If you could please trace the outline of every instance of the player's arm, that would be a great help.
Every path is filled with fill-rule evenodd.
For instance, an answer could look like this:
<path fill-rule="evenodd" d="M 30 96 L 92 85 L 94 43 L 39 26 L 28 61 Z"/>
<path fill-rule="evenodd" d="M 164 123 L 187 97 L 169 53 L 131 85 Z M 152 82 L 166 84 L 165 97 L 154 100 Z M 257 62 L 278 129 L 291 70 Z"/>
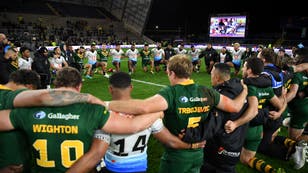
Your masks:
<path fill-rule="evenodd" d="M 299 86 L 298 84 L 291 84 L 288 92 L 286 95 L 286 99 L 288 103 L 289 102 L 294 99 L 297 93 Z"/>
<path fill-rule="evenodd" d="M 14 107 L 22 107 L 43 106 L 63 106 L 75 103 L 81 103 L 85 102 L 94 104 L 98 104 L 103 105 L 103 102 L 99 99 L 90 94 L 80 93 L 67 89 L 68 90 L 62 89 L 55 89 L 49 90 L 45 89 L 43 90 L 30 90 L 24 91 L 20 93 L 15 97 L 14 102 Z"/>
<path fill-rule="evenodd" d="M 89 172 L 94 169 L 97 164 L 102 159 L 106 152 L 108 148 L 109 145 L 110 144 L 105 141 L 98 139 L 94 138 L 92 142 L 90 150 L 77 160 L 66 172 L 67 173 L 82 173 Z"/>
<path fill-rule="evenodd" d="M 126 113 L 129 114 L 142 114 L 152 112 L 156 112 L 165 110 L 168 108 L 168 104 L 167 102 L 161 95 L 157 94 L 153 96 L 144 100 L 140 100 L 134 99 L 126 101 L 119 101 L 121 100 L 106 102 L 106 108 L 113 111 Z"/>
<path fill-rule="evenodd" d="M 250 96 L 247 98 L 248 102 L 248 107 L 244 113 L 241 117 L 234 121 L 228 120 L 225 125 L 225 130 L 227 133 L 231 133 L 232 132 L 238 127 L 248 122 L 254 118 L 258 113 L 258 100 L 256 96 Z"/>
<path fill-rule="evenodd" d="M 269 117 L 275 120 L 275 119 L 279 118 L 286 108 L 287 106 L 287 102 L 285 94 L 284 94 L 280 97 L 282 98 L 279 98 L 276 96 L 273 97 L 270 101 L 272 105 L 278 109 L 278 111 L 270 111 L 269 113 Z M 280 105 L 279 103 L 280 101 Z"/>
<path fill-rule="evenodd" d="M 109 118 L 105 124 L 102 128 L 102 130 L 108 133 L 125 134 L 129 134 L 138 132 L 147 128 L 151 126 L 158 118 L 162 118 L 163 116 L 163 112 L 159 112 L 144 114 L 136 116 L 133 116 L 129 118 L 126 117 L 121 115 L 114 112 L 110 112 L 110 114 Z"/>
<path fill-rule="evenodd" d="M 64 60 L 63 61 L 64 67 L 68 67 L 69 66 L 66 60 L 63 58 Z"/>
<path fill-rule="evenodd" d="M 167 128 L 163 127 L 161 131 L 157 133 L 154 133 L 153 136 L 161 142 L 169 147 L 177 149 L 188 149 L 203 148 L 205 145 L 205 141 L 200 142 L 191 144 L 187 143 L 186 143 L 182 141 L 177 137 L 172 134 L 171 134 Z"/>
<path fill-rule="evenodd" d="M 295 73 L 296 72 L 301 72 L 305 70 L 308 70 L 308 63 L 303 63 L 301 64 L 300 64 L 292 66 Z"/>
<path fill-rule="evenodd" d="M 6 131 L 13 130 L 14 128 L 14 127 L 11 122 L 10 118 L 10 114 L 11 110 L 3 110 L 1 111 L 0 112 L 0 131 Z"/>
<path fill-rule="evenodd" d="M 220 100 L 217 106 L 218 109 L 228 112 L 239 112 L 242 108 L 246 100 L 247 92 L 247 86 L 242 82 L 243 89 L 241 93 L 234 99 L 233 100 L 221 94 L 220 95 Z"/>

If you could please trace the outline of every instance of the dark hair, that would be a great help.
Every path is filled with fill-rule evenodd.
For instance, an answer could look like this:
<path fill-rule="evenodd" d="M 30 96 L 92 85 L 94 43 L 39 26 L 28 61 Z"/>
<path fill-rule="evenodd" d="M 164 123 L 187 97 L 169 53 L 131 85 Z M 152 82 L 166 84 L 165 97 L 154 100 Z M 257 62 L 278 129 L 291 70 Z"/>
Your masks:
<path fill-rule="evenodd" d="M 113 87 L 117 88 L 121 88 L 121 89 L 129 87 L 131 84 L 131 79 L 130 75 L 124 72 L 118 72 L 114 73 L 114 74 L 110 76 L 109 80 L 109 84 Z"/>
<path fill-rule="evenodd" d="M 14 82 L 15 84 L 24 85 L 31 85 L 35 88 L 40 88 L 40 77 L 38 73 L 32 70 L 24 69 L 19 69 L 19 70 L 12 72 L 9 77 L 9 82 Z"/>
<path fill-rule="evenodd" d="M 53 50 L 55 53 L 55 50 L 59 48 L 57 45 L 56 48 L 55 46 Z M 60 50 L 61 50 L 61 49 L 60 48 Z"/>
<path fill-rule="evenodd" d="M 78 70 L 72 67 L 64 67 L 58 71 L 57 72 L 56 77 L 54 81 L 54 84 L 56 88 L 63 87 L 73 87 L 73 88 L 77 87 L 82 83 L 82 79 L 81 75 Z"/>
<path fill-rule="evenodd" d="M 47 51 L 48 53 L 48 49 L 45 47 L 40 47 L 38 50 L 38 52 L 42 54 Z"/>
<path fill-rule="evenodd" d="M 214 66 L 216 71 L 217 70 L 220 74 L 221 75 L 226 76 L 230 76 L 231 71 L 229 65 L 228 65 L 224 63 L 216 63 Z"/>
<path fill-rule="evenodd" d="M 26 51 L 27 50 L 31 51 L 30 50 L 28 47 L 21 47 L 20 49 L 20 53 L 22 53 Z"/>
<path fill-rule="evenodd" d="M 276 54 L 275 54 L 274 50 L 269 48 L 266 48 L 262 50 L 260 54 L 261 58 L 264 58 L 267 63 L 274 63 L 274 59 Z"/>
<path fill-rule="evenodd" d="M 261 59 L 254 57 L 252 58 L 250 58 L 246 59 L 246 65 L 247 69 L 251 69 L 253 74 L 256 75 L 262 74 L 260 73 L 264 71 L 264 65 Z"/>
<path fill-rule="evenodd" d="M 306 63 L 308 62 L 308 48 L 299 48 L 294 52 L 298 55 L 298 59 L 297 64 Z"/>

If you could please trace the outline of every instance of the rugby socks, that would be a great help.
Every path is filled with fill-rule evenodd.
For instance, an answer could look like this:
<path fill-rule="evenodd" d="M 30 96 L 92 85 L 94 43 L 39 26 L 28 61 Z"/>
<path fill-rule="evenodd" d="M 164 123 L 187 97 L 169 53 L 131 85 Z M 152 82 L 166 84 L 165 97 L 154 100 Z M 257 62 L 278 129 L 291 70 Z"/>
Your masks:
<path fill-rule="evenodd" d="M 252 158 L 249 162 L 249 166 L 254 169 L 255 169 L 260 172 L 265 173 L 276 173 L 276 171 L 271 165 L 267 164 L 264 160 L 256 158 L 255 156 L 254 158 Z"/>
<path fill-rule="evenodd" d="M 288 148 L 294 148 L 294 147 L 296 143 L 297 142 L 289 138 L 286 138 L 284 141 L 284 145 Z"/>

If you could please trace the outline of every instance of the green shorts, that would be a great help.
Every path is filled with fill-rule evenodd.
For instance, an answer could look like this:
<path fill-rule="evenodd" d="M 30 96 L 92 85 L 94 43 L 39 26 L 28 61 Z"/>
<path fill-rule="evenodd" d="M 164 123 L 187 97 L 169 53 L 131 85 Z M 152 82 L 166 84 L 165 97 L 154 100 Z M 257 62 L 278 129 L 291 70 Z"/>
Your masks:
<path fill-rule="evenodd" d="M 243 147 L 251 151 L 257 151 L 259 145 L 262 139 L 263 125 L 258 126 L 250 127 L 249 127 L 246 134 L 244 143 Z"/>
<path fill-rule="evenodd" d="M 148 65 L 151 65 L 151 61 L 149 60 L 142 60 L 142 67 L 144 67 Z"/>
<path fill-rule="evenodd" d="M 164 152 L 163 156 L 162 156 L 160 164 L 159 173 L 199 173 L 201 167 L 203 163 L 203 149 L 199 149 L 194 151 L 193 150 L 187 151 L 189 150 L 181 150 L 174 152 Z"/>
<path fill-rule="evenodd" d="M 304 129 L 305 127 L 305 125 L 308 121 L 308 98 L 304 98 L 306 99 L 297 99 L 293 101 L 292 100 L 292 104 L 290 104 L 289 110 L 291 115 L 290 126 L 291 127 L 297 129 Z"/>

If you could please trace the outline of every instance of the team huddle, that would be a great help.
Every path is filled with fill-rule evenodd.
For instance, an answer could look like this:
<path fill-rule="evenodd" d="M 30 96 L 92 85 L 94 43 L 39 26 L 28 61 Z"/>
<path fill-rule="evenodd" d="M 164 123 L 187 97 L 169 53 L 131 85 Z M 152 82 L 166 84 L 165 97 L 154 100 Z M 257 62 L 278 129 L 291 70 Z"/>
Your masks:
<path fill-rule="evenodd" d="M 283 160 L 293 159 L 295 169 L 301 169 L 305 165 L 308 139 L 308 110 L 307 106 L 308 102 L 308 50 L 304 48 L 297 49 L 293 65 L 283 61 L 271 48 L 266 48 L 244 59 L 244 51 L 239 49 L 240 45 L 236 44 L 230 54 L 225 54 L 225 49 L 215 55 L 212 44 L 208 44 L 207 51 L 196 49 L 193 45 L 188 52 L 182 44 L 174 50 L 170 44 L 164 51 L 159 43 L 151 52 L 146 44 L 140 54 L 133 44 L 125 53 L 128 58 L 128 74 L 120 70 L 122 51 L 119 44 L 108 53 L 98 52 L 106 57 L 111 56 L 115 71 L 109 78 L 109 91 L 112 97 L 112 101 L 103 101 L 93 95 L 80 93 L 82 86 L 82 74 L 74 67 L 64 67 L 56 71 L 53 89 L 36 90 L 40 76 L 32 70 L 18 70 L 12 73 L 7 84 L 0 86 L 0 132 L 1 147 L 0 152 L 0 172 L 66 172 L 70 173 L 83 172 L 139 172 L 147 172 L 147 144 L 151 134 L 165 146 L 159 167 L 159 173 L 184 173 L 215 172 L 234 173 L 238 161 L 261 172 L 270 173 L 285 172 L 280 168 L 275 168 L 263 160 L 256 157 L 256 152 Z M 171 85 L 161 89 L 158 93 L 145 99 L 135 99 L 131 97 L 132 87 L 130 74 L 136 71 L 137 56 L 142 56 L 142 67 L 146 72 L 148 64 L 152 73 L 159 71 L 162 64 Z M 191 76 L 193 72 L 199 72 L 201 65 L 200 57 L 205 57 L 206 70 L 211 76 L 212 88 L 195 83 Z M 85 65 L 87 78 L 91 78 L 92 68 L 101 67 L 103 75 L 107 75 L 107 58 L 98 63 L 90 58 Z M 283 123 L 288 127 L 288 136 L 279 136 L 278 132 Z M 242 79 L 237 78 L 240 71 L 242 72 Z M 91 45 L 92 54 L 95 50 L 95 45 Z M 234 68 L 234 79 L 230 68 Z M 94 57 L 89 52 L 85 56 Z"/>

